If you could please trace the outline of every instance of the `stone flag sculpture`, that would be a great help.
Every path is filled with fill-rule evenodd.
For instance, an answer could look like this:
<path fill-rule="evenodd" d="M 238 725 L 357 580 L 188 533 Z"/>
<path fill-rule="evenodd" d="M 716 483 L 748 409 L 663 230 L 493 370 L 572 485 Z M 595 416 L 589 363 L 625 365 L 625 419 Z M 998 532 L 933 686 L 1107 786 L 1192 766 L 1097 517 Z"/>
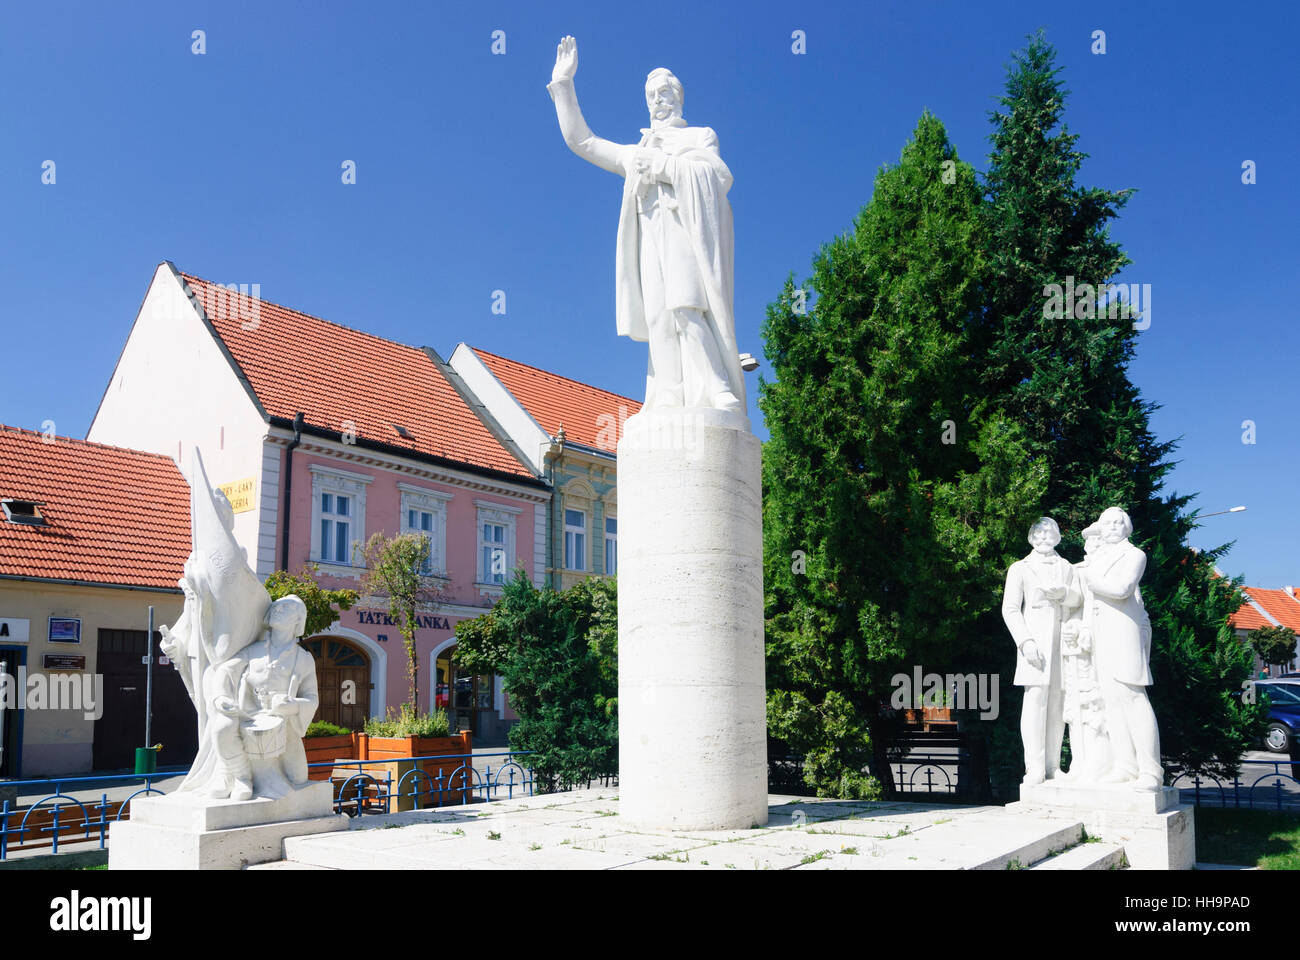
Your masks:
<path fill-rule="evenodd" d="M 245 551 L 234 541 L 234 512 L 222 491 L 210 487 L 200 454 L 195 451 L 191 478 L 192 549 L 179 584 L 186 598 L 182 614 L 172 628 L 162 627 L 162 648 L 178 670 L 197 711 L 198 750 L 194 763 L 178 791 L 215 799 L 281 798 L 307 782 L 306 758 L 301 739 L 318 706 L 314 659 L 297 642 L 305 627 L 306 607 L 298 597 L 290 595 L 274 602 L 248 565 Z"/>

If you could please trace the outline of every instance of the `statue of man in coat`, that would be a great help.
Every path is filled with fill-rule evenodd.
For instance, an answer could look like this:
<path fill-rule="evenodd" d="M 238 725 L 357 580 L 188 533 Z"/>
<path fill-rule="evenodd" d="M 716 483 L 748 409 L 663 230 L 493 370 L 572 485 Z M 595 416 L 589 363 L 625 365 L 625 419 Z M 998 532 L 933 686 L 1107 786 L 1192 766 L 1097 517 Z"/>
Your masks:
<path fill-rule="evenodd" d="M 616 249 L 616 325 L 618 333 L 650 344 L 645 407 L 699 407 L 743 411 L 745 395 L 735 336 L 734 309 L 734 228 L 727 194 L 734 178 L 721 158 L 717 135 L 711 128 L 689 126 L 683 117 L 684 89 L 672 71 L 660 67 L 648 75 L 644 91 L 651 122 L 636 145 L 618 144 L 593 135 L 579 108 L 573 79 L 578 65 L 575 38 L 566 36 L 559 44 L 549 90 L 565 142 L 580 158 L 625 178 Z"/>
<path fill-rule="evenodd" d="M 1153 682 L 1150 669 L 1151 625 L 1138 588 L 1146 566 L 1146 555 L 1129 541 L 1133 528 L 1126 511 L 1114 506 L 1103 512 L 1096 523 L 1104 544 L 1079 570 L 1091 601 L 1083 614 L 1093 636 L 1097 670 L 1105 703 L 1112 767 L 1101 782 L 1126 783 L 1143 790 L 1156 790 L 1163 784 L 1158 727 L 1145 689 Z"/>
<path fill-rule="evenodd" d="M 1021 725 L 1026 772 L 1022 783 L 1030 785 L 1057 778 L 1061 772 L 1061 751 L 1064 735 L 1061 630 L 1072 609 L 1080 603 L 1081 593 L 1073 565 L 1054 550 L 1061 538 L 1058 525 L 1052 518 L 1042 517 L 1030 528 L 1028 539 L 1033 551 L 1008 569 L 1001 613 L 1017 647 L 1017 665 L 1013 683 L 1024 688 Z"/>

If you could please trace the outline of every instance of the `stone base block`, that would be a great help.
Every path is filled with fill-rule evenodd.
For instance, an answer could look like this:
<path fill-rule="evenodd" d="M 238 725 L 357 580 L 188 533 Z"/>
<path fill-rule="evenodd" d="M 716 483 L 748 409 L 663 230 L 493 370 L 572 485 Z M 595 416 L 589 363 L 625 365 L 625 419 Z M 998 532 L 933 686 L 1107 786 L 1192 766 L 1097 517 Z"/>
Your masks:
<path fill-rule="evenodd" d="M 1046 781 L 1035 785 L 1020 787 L 1020 800 L 1032 805 L 1066 807 L 1093 810 L 1155 814 L 1177 807 L 1179 803 L 1179 791 L 1173 787 L 1162 787 L 1154 791 L 1139 791 L 1125 785 L 1075 785 L 1069 782 Z"/>
<path fill-rule="evenodd" d="M 163 797 L 138 798 L 131 803 L 130 819 L 111 824 L 109 836 L 109 869 L 239 869 L 248 865 L 281 860 L 285 838 L 349 829 L 347 817 L 333 813 L 332 784 L 318 781 L 276 800 L 257 799 L 248 801 L 210 800 L 179 792 Z"/>
<path fill-rule="evenodd" d="M 1177 805 L 1159 812 L 1142 812 L 1120 809 L 1089 808 L 1077 805 L 1057 805 L 1023 799 L 1004 807 L 1006 813 L 1049 819 L 1081 821 L 1090 837 L 1096 837 L 1108 843 L 1121 844 L 1131 868 L 1157 870 L 1191 870 L 1195 863 L 1194 806 Z M 1158 792 L 1148 797 L 1158 797 Z"/>
<path fill-rule="evenodd" d="M 195 832 L 213 831 L 293 820 L 300 820 L 331 816 L 333 812 L 333 786 L 328 781 L 310 782 L 286 796 L 275 799 L 255 799 L 244 801 L 206 799 L 195 794 L 178 792 L 159 797 L 139 797 L 130 804 L 131 821 Z"/>

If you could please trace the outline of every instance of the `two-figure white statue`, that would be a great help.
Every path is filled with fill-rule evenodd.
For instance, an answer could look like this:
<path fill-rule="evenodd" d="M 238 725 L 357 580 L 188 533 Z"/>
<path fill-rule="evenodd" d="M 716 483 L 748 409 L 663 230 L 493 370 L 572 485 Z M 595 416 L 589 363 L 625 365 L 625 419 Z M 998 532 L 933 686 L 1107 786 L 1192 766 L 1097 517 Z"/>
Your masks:
<path fill-rule="evenodd" d="M 178 793 L 194 792 L 211 799 L 281 798 L 308 783 L 306 757 L 301 738 L 317 710 L 318 698 L 314 658 L 296 642 L 305 629 L 307 610 L 301 598 L 291 594 L 274 602 L 247 564 L 246 554 L 233 537 L 234 513 L 222 490 L 211 488 L 196 449 L 191 482 L 192 550 L 179 583 L 186 598 L 181 616 L 171 628 L 162 627 L 162 648 L 180 673 L 197 711 L 198 754 Z"/>
<path fill-rule="evenodd" d="M 1122 509 L 1112 506 L 1084 531 L 1086 558 L 1074 566 L 1055 552 L 1061 534 L 1054 520 L 1044 517 L 1030 528 L 1029 541 L 1034 551 L 1008 569 L 1002 612 L 1018 651 L 1014 684 L 1024 687 L 1021 729 L 1025 755 L 1025 785 L 1060 779 L 1081 783 L 1124 784 L 1140 790 L 1157 790 L 1162 784 L 1158 728 L 1145 688 L 1153 682 L 1149 667 L 1151 628 L 1138 585 L 1145 570 L 1146 555 L 1129 541 L 1133 523 Z M 1066 723 L 1070 726 L 1072 764 L 1068 774 L 1061 773 L 1061 750 Z"/>
<path fill-rule="evenodd" d="M 710 128 L 688 126 L 683 117 L 684 89 L 679 80 L 665 67 L 650 72 L 644 89 L 651 122 L 636 145 L 617 144 L 593 135 L 579 108 L 573 79 L 578 65 L 576 40 L 566 36 L 559 44 L 549 87 L 565 142 L 579 157 L 625 178 L 616 247 L 616 332 L 650 344 L 645 407 L 699 407 L 744 411 L 745 393 L 735 335 L 734 312 L 734 234 L 731 208 L 726 196 L 734 179 L 720 156 L 717 134 Z"/>

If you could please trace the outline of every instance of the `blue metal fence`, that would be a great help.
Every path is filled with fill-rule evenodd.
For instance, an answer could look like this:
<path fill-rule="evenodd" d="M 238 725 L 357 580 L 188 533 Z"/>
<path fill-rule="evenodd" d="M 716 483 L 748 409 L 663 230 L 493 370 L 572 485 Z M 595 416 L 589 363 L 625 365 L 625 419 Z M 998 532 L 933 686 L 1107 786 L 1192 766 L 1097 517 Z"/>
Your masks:
<path fill-rule="evenodd" d="M 309 769 L 330 768 L 335 772 L 335 812 L 355 816 L 365 813 L 388 813 L 405 798 L 410 798 L 412 810 L 455 803 L 463 805 L 534 795 L 534 773 L 517 760 L 532 753 L 503 751 L 498 753 L 423 756 L 388 760 L 332 761 L 310 764 Z M 154 784 L 180 775 L 169 773 L 140 776 L 93 776 L 4 782 L 26 795 L 51 790 L 34 803 L 19 807 L 7 799 L 0 804 L 0 861 L 4 861 L 18 847 L 47 846 L 57 855 L 61 843 L 95 841 L 99 850 L 106 849 L 110 824 L 129 817 L 129 805 L 136 796 L 165 793 Z M 111 800 L 105 790 L 108 780 L 116 786 L 138 780 L 140 786 L 122 800 Z M 423 761 L 460 762 L 450 774 L 432 776 L 423 769 Z M 365 770 L 393 764 L 415 764 L 394 783 L 390 766 L 381 777 Z M 81 799 L 66 791 L 74 784 L 100 784 L 98 800 L 85 797 L 86 791 L 78 786 Z M 481 771 L 473 763 L 489 759 Z M 494 769 L 490 760 L 504 757 Z"/>
<path fill-rule="evenodd" d="M 515 794 L 530 796 L 534 793 L 534 774 L 513 758 L 531 755 L 532 751 L 506 752 L 470 755 L 439 755 L 383 760 L 344 760 L 314 764 L 313 767 L 332 767 L 336 773 L 335 811 L 353 816 L 366 811 L 390 813 L 394 802 L 409 797 L 414 810 L 426 805 L 443 806 L 453 802 L 464 804 L 514 798 Z M 364 768 L 395 764 L 414 764 L 393 784 L 391 766 L 381 779 Z M 435 777 L 423 769 L 423 761 L 463 761 L 449 774 L 444 775 L 441 765 Z M 494 774 L 490 762 L 480 773 L 472 761 L 505 756 Z M 356 770 L 340 781 L 337 771 Z"/>
<path fill-rule="evenodd" d="M 1198 806 L 1215 806 L 1254 809 L 1266 809 L 1300 811 L 1300 757 L 1295 760 L 1264 760 L 1242 759 L 1240 772 L 1229 783 L 1205 774 L 1178 773 L 1176 767 L 1171 770 L 1175 775 L 1170 785 L 1180 788 L 1181 799 L 1193 802 Z M 1283 767 L 1290 768 L 1289 772 L 1283 772 Z"/>
<path fill-rule="evenodd" d="M 138 777 L 144 784 L 123 800 L 110 802 L 106 791 L 100 793 L 99 802 L 89 801 L 91 806 L 64 791 L 64 786 L 70 784 L 112 781 L 116 783 L 135 778 L 119 776 L 72 777 L 42 780 L 6 781 L 7 785 L 26 790 L 33 787 L 52 788 L 53 792 L 22 809 L 11 809 L 11 801 L 5 800 L 0 806 L 0 861 L 7 859 L 10 847 L 26 843 L 41 844 L 47 834 L 53 853 L 58 853 L 62 832 L 85 831 L 82 840 L 92 840 L 97 831 L 99 850 L 105 848 L 109 824 L 122 818 L 135 796 L 164 793 L 152 785 L 159 777 L 155 775 Z M 75 806 L 81 812 L 80 820 L 66 820 L 62 809 Z M 45 824 L 43 816 L 32 817 L 45 809 L 48 803 L 51 819 Z M 17 819 L 16 827 L 11 821 Z"/>

